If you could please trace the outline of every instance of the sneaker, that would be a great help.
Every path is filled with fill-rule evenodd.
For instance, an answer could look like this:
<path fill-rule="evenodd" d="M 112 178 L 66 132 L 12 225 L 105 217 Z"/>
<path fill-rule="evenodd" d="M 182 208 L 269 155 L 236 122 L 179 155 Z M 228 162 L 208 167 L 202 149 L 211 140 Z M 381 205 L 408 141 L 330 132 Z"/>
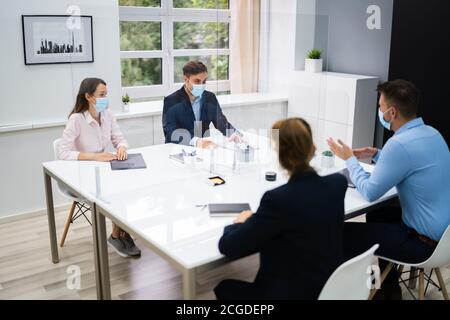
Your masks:
<path fill-rule="evenodd" d="M 108 239 L 108 245 L 110 245 L 116 252 L 118 254 L 122 257 L 126 258 L 131 257 L 127 250 L 126 244 L 125 243 L 121 237 L 115 238 L 114 239 L 111 235 Z"/>
<path fill-rule="evenodd" d="M 141 255 L 141 251 L 135 244 L 132 238 L 129 234 L 127 234 L 123 237 L 121 237 L 122 240 L 125 245 L 127 254 L 132 257 L 140 257 Z"/>

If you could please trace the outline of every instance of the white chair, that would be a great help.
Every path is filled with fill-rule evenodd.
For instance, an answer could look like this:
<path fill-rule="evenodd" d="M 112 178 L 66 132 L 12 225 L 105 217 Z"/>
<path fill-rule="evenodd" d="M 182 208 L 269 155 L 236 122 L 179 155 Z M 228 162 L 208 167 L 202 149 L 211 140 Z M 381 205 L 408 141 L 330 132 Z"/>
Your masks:
<path fill-rule="evenodd" d="M 62 237 L 60 243 L 60 247 L 63 247 L 71 223 L 73 223 L 77 219 L 82 216 L 88 221 L 91 226 L 92 224 L 85 214 L 90 211 L 90 207 L 84 203 L 80 198 L 73 194 L 62 185 L 58 181 L 58 190 L 62 196 L 72 201 L 72 205 L 65 225 Z M 53 142 L 54 157 L 58 161 L 59 150 L 62 139 L 58 139 Z"/>
<path fill-rule="evenodd" d="M 319 296 L 319 300 L 367 300 L 369 297 L 372 284 L 371 279 L 371 269 L 374 253 L 380 245 L 376 244 L 366 252 L 344 263 L 336 269 L 327 281 Z"/>
<path fill-rule="evenodd" d="M 387 275 L 395 263 L 400 266 L 399 271 L 402 275 L 403 268 L 406 267 L 415 268 L 419 270 L 419 287 L 418 291 L 419 295 L 419 300 L 423 300 L 425 295 L 426 289 L 424 285 L 425 276 L 427 279 L 427 288 L 430 282 L 441 290 L 444 298 L 444 300 L 449 300 L 449 295 L 447 290 L 441 273 L 440 268 L 450 264 L 450 224 L 444 233 L 430 258 L 423 262 L 414 264 L 399 261 L 381 256 L 378 256 L 379 258 L 389 262 L 389 263 L 382 275 Z M 438 287 L 431 279 L 432 271 L 435 271 L 439 283 Z M 400 282 L 403 283 L 412 296 L 416 298 L 405 283 L 409 279 L 405 280 L 400 276 Z M 429 275 L 425 275 L 424 269 L 431 270 Z M 385 277 L 382 276 L 382 282 Z"/>

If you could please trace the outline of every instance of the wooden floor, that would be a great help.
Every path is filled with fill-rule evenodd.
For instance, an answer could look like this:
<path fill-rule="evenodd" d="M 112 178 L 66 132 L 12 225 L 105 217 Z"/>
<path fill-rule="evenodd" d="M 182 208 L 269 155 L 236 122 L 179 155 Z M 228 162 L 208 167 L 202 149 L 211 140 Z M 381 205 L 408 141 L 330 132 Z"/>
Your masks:
<path fill-rule="evenodd" d="M 64 248 L 60 248 L 60 263 L 54 265 L 51 261 L 50 254 L 47 220 L 46 215 L 0 224 L 0 299 L 96 299 L 96 295 L 91 226 L 82 218 L 73 223 L 69 231 Z M 182 284 L 180 274 L 164 260 L 147 249 L 137 241 L 136 243 L 142 250 L 142 257 L 138 259 L 126 259 L 122 258 L 109 248 L 109 257 L 112 295 L 113 299 L 182 299 Z M 255 255 L 199 275 L 197 279 L 197 289 L 198 299 L 215 299 L 212 290 L 221 279 L 231 278 L 252 281 L 259 266 L 258 256 Z M 67 284 L 69 266 L 79 266 L 81 273 L 81 284 L 80 289 L 68 289 Z M 56 222 L 59 238 L 61 235 L 68 210 L 56 212 Z M 431 287 L 425 299 L 442 299 L 442 294 L 435 289 Z M 450 288 L 450 267 L 446 267 L 442 272 L 448 288 Z M 404 291 L 403 299 L 411 299 L 408 293 Z"/>

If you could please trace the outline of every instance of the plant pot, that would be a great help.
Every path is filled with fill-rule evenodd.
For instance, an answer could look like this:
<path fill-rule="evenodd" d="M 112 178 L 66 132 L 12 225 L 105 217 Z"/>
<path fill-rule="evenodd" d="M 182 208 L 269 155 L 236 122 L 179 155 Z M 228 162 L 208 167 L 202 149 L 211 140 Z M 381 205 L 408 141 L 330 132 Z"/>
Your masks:
<path fill-rule="evenodd" d="M 129 103 L 123 103 L 122 106 L 122 111 L 125 112 L 129 112 L 130 108 L 129 107 Z"/>
<path fill-rule="evenodd" d="M 335 164 L 335 156 L 330 156 L 322 154 L 321 164 L 322 168 L 333 168 Z"/>
<path fill-rule="evenodd" d="M 315 73 L 319 73 L 322 72 L 323 68 L 323 59 L 305 59 L 305 72 Z"/>

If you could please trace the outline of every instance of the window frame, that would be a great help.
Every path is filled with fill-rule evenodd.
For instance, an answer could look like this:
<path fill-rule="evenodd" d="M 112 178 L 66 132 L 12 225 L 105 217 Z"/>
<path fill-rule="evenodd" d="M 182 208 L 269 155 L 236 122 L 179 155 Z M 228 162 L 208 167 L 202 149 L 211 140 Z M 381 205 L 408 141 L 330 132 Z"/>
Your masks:
<path fill-rule="evenodd" d="M 210 56 L 221 55 L 230 57 L 230 49 L 174 49 L 174 22 L 208 22 L 227 23 L 230 27 L 231 21 L 231 9 L 205 9 L 183 8 L 173 8 L 173 0 L 161 0 L 161 7 L 157 8 L 143 7 L 119 6 L 119 22 L 124 21 L 161 22 L 161 50 L 124 51 L 120 51 L 120 59 L 129 58 L 158 58 L 162 59 L 162 85 L 122 87 L 122 94 L 127 93 L 134 98 L 150 98 L 154 97 L 165 96 L 179 89 L 183 83 L 174 83 L 174 63 L 175 57 L 196 56 Z M 230 91 L 230 79 L 225 80 L 216 80 L 207 82 L 207 90 L 215 92 L 226 91 Z"/>

